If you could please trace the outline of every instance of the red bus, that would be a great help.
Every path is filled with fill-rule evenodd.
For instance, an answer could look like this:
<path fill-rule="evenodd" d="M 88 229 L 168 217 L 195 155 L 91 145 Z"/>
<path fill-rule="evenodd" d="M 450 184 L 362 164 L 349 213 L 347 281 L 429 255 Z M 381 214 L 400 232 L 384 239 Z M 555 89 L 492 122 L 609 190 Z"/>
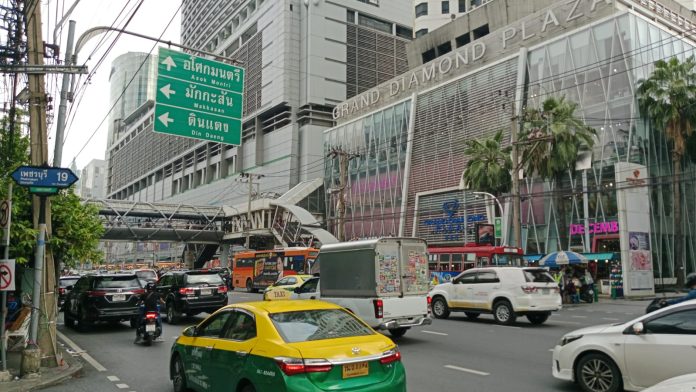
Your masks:
<path fill-rule="evenodd" d="M 525 264 L 522 258 L 524 253 L 521 248 L 506 246 L 476 245 L 474 242 L 463 246 L 453 247 L 428 247 L 429 259 L 429 269 L 432 281 L 439 283 L 445 282 L 450 280 L 461 272 L 470 268 L 489 266 L 521 266 Z"/>
<path fill-rule="evenodd" d="M 313 264 L 320 250 L 314 248 L 294 247 L 290 248 L 256 251 L 244 251 L 236 253 L 233 260 L 232 279 L 233 287 L 244 287 L 250 292 L 255 292 L 271 285 L 283 276 L 299 274 L 310 273 Z"/>

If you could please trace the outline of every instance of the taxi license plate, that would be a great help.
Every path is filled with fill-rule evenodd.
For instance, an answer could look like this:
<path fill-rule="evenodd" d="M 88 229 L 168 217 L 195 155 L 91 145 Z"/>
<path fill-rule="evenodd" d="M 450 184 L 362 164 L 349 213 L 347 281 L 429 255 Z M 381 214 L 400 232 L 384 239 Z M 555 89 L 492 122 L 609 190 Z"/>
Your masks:
<path fill-rule="evenodd" d="M 551 289 L 545 288 L 542 289 L 542 294 L 549 294 L 550 290 Z"/>
<path fill-rule="evenodd" d="M 365 376 L 369 374 L 369 366 L 368 362 L 357 362 L 359 363 L 344 364 L 342 370 L 342 375 L 343 379 L 356 377 Z"/>
<path fill-rule="evenodd" d="M 201 289 L 200 294 L 201 296 L 205 296 L 213 294 L 211 289 Z"/>
<path fill-rule="evenodd" d="M 124 294 L 115 294 L 113 295 L 112 296 L 112 301 L 125 301 L 126 299 L 126 295 Z"/>
<path fill-rule="evenodd" d="M 147 324 L 145 329 L 147 333 L 148 332 L 155 332 L 156 328 L 156 325 L 154 324 Z"/>

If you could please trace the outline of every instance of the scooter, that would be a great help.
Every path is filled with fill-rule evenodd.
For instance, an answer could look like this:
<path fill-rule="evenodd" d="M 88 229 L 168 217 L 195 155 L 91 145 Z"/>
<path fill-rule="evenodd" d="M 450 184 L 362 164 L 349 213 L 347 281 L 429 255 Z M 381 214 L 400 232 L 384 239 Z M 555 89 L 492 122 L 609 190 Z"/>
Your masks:
<path fill-rule="evenodd" d="M 653 312 L 662 308 L 668 306 L 665 298 L 655 298 L 650 302 L 646 308 L 646 314 Z"/>
<path fill-rule="evenodd" d="M 136 331 L 136 338 L 142 338 L 142 341 L 145 346 L 150 346 L 156 339 L 160 337 L 162 331 L 159 322 L 158 324 L 159 312 L 159 305 L 158 310 L 145 312 L 144 316 L 144 320 L 141 321 Z M 141 310 L 144 310 L 144 306 L 141 304 Z"/>
<path fill-rule="evenodd" d="M 581 300 L 585 302 L 590 303 L 594 302 L 594 289 L 592 285 L 583 285 L 581 288 L 579 296 Z"/>

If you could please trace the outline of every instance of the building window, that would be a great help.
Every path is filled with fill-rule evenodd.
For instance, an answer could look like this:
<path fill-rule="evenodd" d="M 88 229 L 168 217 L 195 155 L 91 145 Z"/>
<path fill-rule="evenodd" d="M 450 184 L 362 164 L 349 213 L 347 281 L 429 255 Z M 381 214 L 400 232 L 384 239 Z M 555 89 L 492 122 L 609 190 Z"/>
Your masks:
<path fill-rule="evenodd" d="M 434 48 L 422 53 L 422 57 L 423 61 L 424 64 L 436 58 L 437 56 Z"/>
<path fill-rule="evenodd" d="M 466 11 L 466 0 L 458 0 L 458 12 L 461 13 L 465 13 Z"/>
<path fill-rule="evenodd" d="M 441 10 L 442 14 L 448 14 L 449 12 L 449 0 L 445 1 L 442 1 L 441 4 Z"/>
<path fill-rule="evenodd" d="M 473 30 L 474 39 L 478 39 L 483 37 L 489 34 L 489 28 L 488 24 L 486 24 Z"/>
<path fill-rule="evenodd" d="M 423 16 L 427 16 L 428 12 L 428 3 L 421 3 L 417 5 L 416 4 L 415 10 L 416 18 Z"/>
<path fill-rule="evenodd" d="M 360 25 L 372 28 L 381 31 L 391 34 L 392 32 L 392 24 L 388 22 L 375 18 L 361 14 L 358 14 L 358 20 Z"/>
<path fill-rule="evenodd" d="M 396 25 L 396 35 L 399 37 L 409 39 L 409 40 L 413 38 L 413 30 L 399 25 Z"/>
<path fill-rule="evenodd" d="M 379 0 L 357 0 L 360 2 L 372 5 L 379 7 Z"/>
<path fill-rule="evenodd" d="M 438 57 L 450 52 L 451 52 L 452 49 L 451 42 L 450 43 L 449 41 L 442 44 L 437 47 L 437 53 Z"/>
<path fill-rule="evenodd" d="M 355 23 L 355 11 L 351 10 L 347 10 L 347 22 L 351 23 Z"/>
<path fill-rule="evenodd" d="M 456 47 L 458 48 L 463 46 L 466 45 L 471 42 L 470 35 L 469 33 L 465 33 L 465 34 L 459 36 L 455 38 L 456 43 Z"/>
<path fill-rule="evenodd" d="M 426 28 L 422 28 L 424 29 L 418 29 L 420 30 L 416 31 L 415 36 L 417 38 L 422 36 L 428 33 L 428 29 Z"/>

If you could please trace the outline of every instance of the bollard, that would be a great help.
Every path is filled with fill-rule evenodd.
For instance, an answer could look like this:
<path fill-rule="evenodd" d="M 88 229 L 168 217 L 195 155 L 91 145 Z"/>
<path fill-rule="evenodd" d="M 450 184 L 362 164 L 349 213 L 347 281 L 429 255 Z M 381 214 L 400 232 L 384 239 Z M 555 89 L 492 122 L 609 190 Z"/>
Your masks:
<path fill-rule="evenodd" d="M 30 377 L 28 378 L 36 377 L 39 375 L 41 360 L 41 351 L 39 347 L 35 345 L 28 345 L 22 352 L 20 371 L 21 377 Z"/>

